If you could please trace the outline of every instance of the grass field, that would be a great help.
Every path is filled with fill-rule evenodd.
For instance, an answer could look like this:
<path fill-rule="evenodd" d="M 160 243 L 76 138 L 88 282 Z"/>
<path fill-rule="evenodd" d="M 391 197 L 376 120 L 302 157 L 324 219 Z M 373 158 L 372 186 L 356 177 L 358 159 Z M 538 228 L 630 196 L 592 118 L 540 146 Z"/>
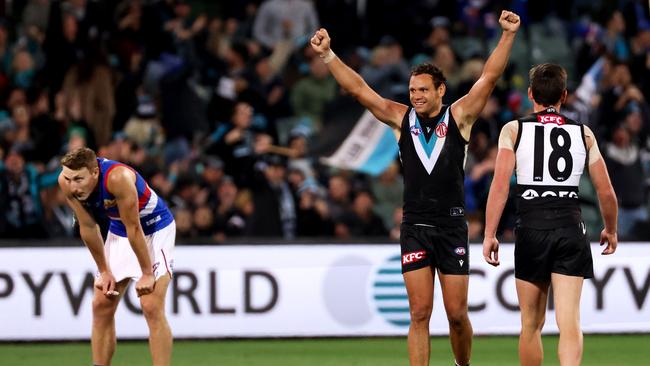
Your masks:
<path fill-rule="evenodd" d="M 310 365 L 327 366 L 389 366 L 407 364 L 406 341 L 400 338 L 371 338 L 363 339 L 257 340 L 175 341 L 173 364 L 199 366 L 206 365 L 241 366 L 245 365 L 286 366 Z M 58 365 L 91 365 L 89 343 L 21 343 L 17 344 L 0 344 L 0 365 L 15 366 Z M 586 335 L 583 365 L 606 365 L 610 366 L 647 365 L 650 358 L 650 335 Z M 480 366 L 517 365 L 517 337 L 475 337 L 472 364 Z M 113 366 L 134 366 L 151 364 L 146 342 L 119 342 L 113 362 Z M 448 338 L 435 336 L 432 340 L 431 365 L 449 366 L 453 364 Z M 545 365 L 559 365 L 556 355 L 558 337 L 546 335 L 543 340 L 545 349 Z"/>

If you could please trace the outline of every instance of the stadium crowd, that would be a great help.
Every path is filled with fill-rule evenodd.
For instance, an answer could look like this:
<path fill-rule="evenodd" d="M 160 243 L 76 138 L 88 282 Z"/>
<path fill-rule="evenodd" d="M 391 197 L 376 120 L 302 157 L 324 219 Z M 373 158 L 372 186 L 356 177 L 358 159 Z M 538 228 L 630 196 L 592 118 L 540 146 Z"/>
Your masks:
<path fill-rule="evenodd" d="M 531 107 L 526 95 L 527 69 L 540 62 L 557 62 L 569 71 L 570 94 L 562 113 L 589 125 L 597 135 L 620 205 L 619 238 L 648 241 L 650 164 L 650 108 L 650 17 L 646 0 L 487 1 L 449 1 L 247 0 L 218 2 L 174 0 L 147 1 L 27 0 L 2 2 L 0 31 L 0 238 L 40 238 L 73 236 L 72 215 L 56 185 L 60 156 L 76 147 L 89 146 L 101 156 L 127 163 L 137 169 L 174 210 L 180 242 L 200 237 L 205 242 L 222 242 L 239 237 L 294 238 L 315 237 L 345 240 L 366 237 L 398 239 L 401 216 L 402 184 L 398 157 L 381 175 L 372 176 L 325 165 L 318 159 L 331 152 L 342 119 L 353 125 L 361 112 L 349 96 L 343 94 L 307 41 L 321 25 L 330 31 L 338 55 L 355 68 L 380 95 L 408 104 L 409 67 L 427 61 L 437 64 L 447 75 L 447 101 L 464 94 L 480 75 L 486 55 L 499 37 L 498 10 L 509 8 L 522 16 L 523 29 L 518 36 L 508 68 L 472 131 L 466 164 L 466 208 L 471 241 L 481 240 L 488 188 L 494 167 L 499 130 L 506 122 L 528 113 Z M 584 216 L 592 238 L 597 236 L 602 226 L 593 189 L 586 178 L 580 188 Z M 509 201 L 500 226 L 501 238 L 512 240 L 515 207 Z"/>

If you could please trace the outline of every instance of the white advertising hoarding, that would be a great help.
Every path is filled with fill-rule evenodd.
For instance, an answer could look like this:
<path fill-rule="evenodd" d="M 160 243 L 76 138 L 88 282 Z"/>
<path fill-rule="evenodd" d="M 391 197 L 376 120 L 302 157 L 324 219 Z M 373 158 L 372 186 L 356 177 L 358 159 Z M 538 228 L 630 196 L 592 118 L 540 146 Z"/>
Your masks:
<path fill-rule="evenodd" d="M 167 313 L 175 338 L 405 335 L 408 330 L 408 304 L 402 280 L 398 245 L 351 245 L 332 245 L 180 246 L 176 248 L 174 263 L 175 278 L 170 284 L 167 300 Z M 63 339 L 86 339 L 90 337 L 92 284 L 95 268 L 89 253 L 84 247 L 74 248 L 0 248 L 0 340 Z M 614 256 L 601 256 L 599 246 L 593 245 L 595 279 L 586 281 L 583 289 L 581 322 L 585 332 L 650 332 L 650 244 L 622 244 Z M 513 245 L 502 244 L 500 251 L 501 266 L 494 268 L 483 262 L 480 245 L 470 245 L 471 269 L 469 296 L 470 315 L 475 334 L 517 334 L 520 322 L 513 273 Z M 123 338 L 147 338 L 145 319 L 139 314 L 138 299 L 132 286 L 119 306 L 116 318 L 117 335 Z M 449 331 L 437 283 L 430 332 L 442 336 Z M 557 332 L 551 303 L 544 332 Z"/>

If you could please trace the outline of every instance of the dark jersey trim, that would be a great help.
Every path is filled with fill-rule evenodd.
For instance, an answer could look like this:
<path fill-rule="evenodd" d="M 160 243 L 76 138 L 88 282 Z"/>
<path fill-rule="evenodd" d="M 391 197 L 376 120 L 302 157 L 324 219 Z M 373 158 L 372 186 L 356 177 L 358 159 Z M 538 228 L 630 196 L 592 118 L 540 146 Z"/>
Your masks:
<path fill-rule="evenodd" d="M 589 157 L 589 149 L 586 142 L 586 138 L 585 133 L 584 124 L 580 124 L 582 139 L 585 150 L 585 159 L 584 166 L 587 167 L 588 167 Z"/>
<path fill-rule="evenodd" d="M 517 119 L 518 127 L 517 135 L 514 147 L 514 151 L 516 152 L 521 139 L 522 133 L 522 121 Z"/>

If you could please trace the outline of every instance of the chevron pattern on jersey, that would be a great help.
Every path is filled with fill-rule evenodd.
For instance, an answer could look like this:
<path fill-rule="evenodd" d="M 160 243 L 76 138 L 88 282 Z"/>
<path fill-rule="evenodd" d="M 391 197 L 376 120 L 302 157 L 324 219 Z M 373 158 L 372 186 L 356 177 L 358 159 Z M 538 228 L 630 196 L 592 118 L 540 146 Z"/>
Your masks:
<path fill-rule="evenodd" d="M 427 143 L 421 124 L 414 109 L 411 109 L 409 116 L 409 128 L 411 136 L 417 154 L 421 162 L 428 173 L 431 174 L 446 140 L 446 135 L 440 136 L 435 132 Z M 439 130 L 441 124 L 445 127 L 441 130 L 448 131 L 449 112 L 450 107 L 448 107 L 440 120 L 436 125 L 436 130 Z"/>

